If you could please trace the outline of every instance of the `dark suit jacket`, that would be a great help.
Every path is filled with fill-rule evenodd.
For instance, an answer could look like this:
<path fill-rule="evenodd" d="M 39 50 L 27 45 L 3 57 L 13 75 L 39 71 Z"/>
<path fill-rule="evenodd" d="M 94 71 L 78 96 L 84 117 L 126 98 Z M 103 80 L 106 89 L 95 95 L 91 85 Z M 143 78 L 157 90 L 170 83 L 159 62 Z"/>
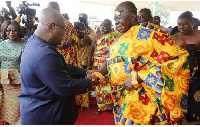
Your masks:
<path fill-rule="evenodd" d="M 78 68 L 68 64 L 66 64 L 62 55 L 58 53 L 54 46 L 51 45 L 34 34 L 28 41 L 22 53 L 20 68 L 21 72 L 21 78 L 22 82 L 21 87 L 22 91 L 20 97 L 19 96 L 21 107 L 21 123 L 22 125 L 26 124 L 31 125 L 38 125 L 57 124 L 55 125 L 64 124 L 74 124 L 78 114 L 75 99 L 75 95 L 87 92 L 87 91 L 91 86 L 90 80 L 88 78 L 84 78 L 86 75 L 86 70 Z"/>

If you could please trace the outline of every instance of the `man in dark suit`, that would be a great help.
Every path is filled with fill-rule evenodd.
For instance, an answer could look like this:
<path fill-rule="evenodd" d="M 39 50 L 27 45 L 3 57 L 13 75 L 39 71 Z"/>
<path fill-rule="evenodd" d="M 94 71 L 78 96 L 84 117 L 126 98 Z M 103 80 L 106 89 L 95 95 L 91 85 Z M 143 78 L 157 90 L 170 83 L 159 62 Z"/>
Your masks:
<path fill-rule="evenodd" d="M 91 75 L 92 71 L 84 70 L 65 63 L 63 56 L 56 50 L 56 46 L 61 44 L 62 39 L 65 32 L 65 21 L 63 17 L 59 12 L 51 8 L 47 8 L 42 10 L 41 14 L 40 14 L 38 27 L 34 34 L 28 41 L 26 45 L 22 54 L 20 67 L 21 71 L 22 86 L 22 92 L 19 98 L 21 105 L 21 125 L 45 125 L 49 124 L 53 125 L 70 124 L 74 124 L 77 118 L 78 114 L 75 99 L 75 95 L 84 93 L 91 88 Z"/>

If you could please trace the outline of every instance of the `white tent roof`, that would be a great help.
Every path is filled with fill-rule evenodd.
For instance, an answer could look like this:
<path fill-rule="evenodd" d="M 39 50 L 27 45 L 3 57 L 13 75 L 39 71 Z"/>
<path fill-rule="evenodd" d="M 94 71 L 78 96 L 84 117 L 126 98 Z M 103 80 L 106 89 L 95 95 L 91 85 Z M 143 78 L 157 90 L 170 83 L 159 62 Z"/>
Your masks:
<path fill-rule="evenodd" d="M 186 0 L 158 0 L 156 1 L 160 1 L 165 5 L 172 11 L 200 11 L 200 0 L 184 1 Z M 116 6 L 120 3 L 124 1 L 127 1 L 125 0 L 77 0 L 81 2 L 82 2 L 98 4 L 107 5 Z M 131 1 L 135 4 L 138 9 L 144 8 L 148 6 L 150 4 L 156 0 L 129 0 Z"/>
<path fill-rule="evenodd" d="M 162 0 L 161 2 L 167 6 L 171 11 L 200 11 L 200 2 L 199 0 L 197 1 L 184 1 L 182 0 L 183 1 L 178 0 L 180 1 L 175 0 L 177 1 L 169 1 L 165 0 L 167 1 Z"/>

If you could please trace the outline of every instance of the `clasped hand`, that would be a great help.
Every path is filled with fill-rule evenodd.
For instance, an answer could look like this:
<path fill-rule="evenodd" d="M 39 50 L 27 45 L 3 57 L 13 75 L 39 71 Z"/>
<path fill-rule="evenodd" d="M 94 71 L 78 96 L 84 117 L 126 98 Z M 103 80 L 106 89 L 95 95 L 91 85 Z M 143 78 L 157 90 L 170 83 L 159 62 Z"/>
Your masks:
<path fill-rule="evenodd" d="M 95 86 L 99 84 L 100 83 L 99 79 L 100 80 L 98 77 L 91 73 L 93 73 L 97 71 L 95 70 L 87 70 L 87 73 L 86 78 L 89 78 L 91 82 L 92 86 Z"/>
<path fill-rule="evenodd" d="M 132 76 L 131 76 L 125 80 L 123 84 L 125 88 L 126 89 L 128 90 L 139 89 L 137 88 L 141 87 L 141 83 L 144 81 L 138 76 L 137 77 L 138 84 L 132 84 Z"/>

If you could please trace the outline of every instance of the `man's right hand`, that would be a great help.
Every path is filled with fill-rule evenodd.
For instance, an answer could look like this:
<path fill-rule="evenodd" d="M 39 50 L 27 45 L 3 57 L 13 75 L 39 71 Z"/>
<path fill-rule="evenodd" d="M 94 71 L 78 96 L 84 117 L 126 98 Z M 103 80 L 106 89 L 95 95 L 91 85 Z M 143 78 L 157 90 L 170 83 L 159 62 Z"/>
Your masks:
<path fill-rule="evenodd" d="M 6 2 L 7 6 L 9 9 L 12 8 L 11 5 L 11 1 L 6 1 L 5 4 Z"/>
<path fill-rule="evenodd" d="M 93 74 L 87 74 L 86 78 L 89 78 L 91 82 L 92 86 L 96 86 L 101 82 L 99 81 L 100 79 Z"/>

